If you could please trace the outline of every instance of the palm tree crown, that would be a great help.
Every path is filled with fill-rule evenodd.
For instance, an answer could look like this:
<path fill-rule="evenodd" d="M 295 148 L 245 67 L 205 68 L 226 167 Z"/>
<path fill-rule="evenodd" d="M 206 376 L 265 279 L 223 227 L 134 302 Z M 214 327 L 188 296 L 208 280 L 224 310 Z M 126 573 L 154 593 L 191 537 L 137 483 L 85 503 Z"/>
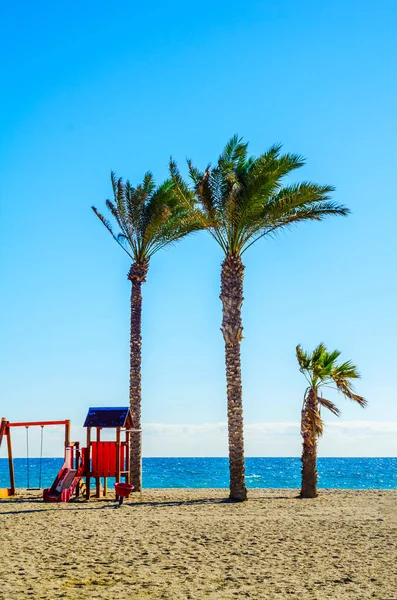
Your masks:
<path fill-rule="evenodd" d="M 179 240 L 189 233 L 200 228 L 200 224 L 193 221 L 191 214 L 184 205 L 179 203 L 174 191 L 173 181 L 168 180 L 157 186 L 151 173 L 147 171 L 141 184 L 133 187 L 127 179 L 125 183 L 112 172 L 111 179 L 114 197 L 114 201 L 106 200 L 107 207 L 117 223 L 120 231 L 115 234 L 109 221 L 93 206 L 92 209 L 108 230 L 115 240 L 134 262 L 140 264 L 146 264 L 156 251 Z"/>
<path fill-rule="evenodd" d="M 216 240 L 227 256 L 241 255 L 260 238 L 273 233 L 277 230 L 305 220 L 320 220 L 330 215 L 347 216 L 349 209 L 330 200 L 330 193 L 335 190 L 333 186 L 307 182 L 282 186 L 283 179 L 294 170 L 304 165 L 304 159 L 296 154 L 281 154 L 281 145 L 275 145 L 258 157 L 248 156 L 248 145 L 235 135 L 226 145 L 215 167 L 208 166 L 204 171 L 200 171 L 188 160 L 189 173 L 193 186 L 188 186 L 184 181 L 175 162 L 171 160 L 170 167 L 171 177 L 175 184 L 175 190 L 182 202 L 193 210 L 199 210 L 202 224 Z"/>
<path fill-rule="evenodd" d="M 346 397 L 356 402 L 363 407 L 367 406 L 367 401 L 362 396 L 355 394 L 352 380 L 359 379 L 360 375 L 355 365 L 350 361 L 339 363 L 337 361 L 341 353 L 337 350 L 329 352 L 323 343 L 320 343 L 312 353 L 305 352 L 300 345 L 297 346 L 296 353 L 300 371 L 305 377 L 308 383 L 308 387 L 305 393 L 304 405 L 310 391 L 315 390 L 317 399 L 320 406 L 330 411 L 336 416 L 340 416 L 340 411 L 336 405 L 322 396 L 321 388 L 327 387 L 335 389 L 341 393 Z M 323 431 L 323 424 L 319 410 L 317 415 L 311 415 L 317 436 L 321 435 Z"/>

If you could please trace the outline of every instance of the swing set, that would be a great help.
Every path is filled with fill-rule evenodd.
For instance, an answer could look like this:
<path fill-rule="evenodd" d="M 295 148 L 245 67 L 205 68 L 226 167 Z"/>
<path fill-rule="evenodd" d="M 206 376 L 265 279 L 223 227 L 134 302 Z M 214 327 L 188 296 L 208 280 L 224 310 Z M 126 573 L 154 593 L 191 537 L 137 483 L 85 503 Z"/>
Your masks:
<path fill-rule="evenodd" d="M 0 498 L 4 498 L 10 496 L 14 496 L 16 492 L 15 479 L 15 474 L 13 458 L 11 432 L 12 428 L 21 427 L 26 427 L 26 468 L 27 490 L 37 490 L 41 489 L 42 475 L 43 451 L 44 427 L 48 426 L 63 425 L 65 429 L 64 438 L 65 449 L 70 446 L 70 420 L 50 421 L 26 422 L 17 422 L 13 423 L 2 417 L 0 424 L 0 448 L 5 437 L 7 444 L 8 464 L 10 488 L 0 489 Z M 41 427 L 40 438 L 40 449 L 39 466 L 38 487 L 31 486 L 30 473 L 29 427 Z"/>

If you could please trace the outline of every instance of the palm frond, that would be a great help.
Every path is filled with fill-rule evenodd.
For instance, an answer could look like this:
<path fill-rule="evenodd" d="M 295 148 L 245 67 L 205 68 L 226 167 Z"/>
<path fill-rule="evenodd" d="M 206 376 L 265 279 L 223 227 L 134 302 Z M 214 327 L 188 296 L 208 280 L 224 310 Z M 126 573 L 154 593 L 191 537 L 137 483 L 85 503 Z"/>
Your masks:
<path fill-rule="evenodd" d="M 174 189 L 176 194 L 180 201 L 180 203 L 186 207 L 186 209 L 195 209 L 195 200 L 194 193 L 189 187 L 181 175 L 178 167 L 176 162 L 171 158 L 169 163 L 169 167 L 170 175 L 174 185 Z"/>
<path fill-rule="evenodd" d="M 338 377 L 349 379 L 357 379 L 362 378 L 356 367 L 351 361 L 347 361 L 339 365 L 335 365 L 334 372 Z"/>
<path fill-rule="evenodd" d="M 114 195 L 118 194 L 117 193 L 117 186 L 118 180 L 114 171 L 111 171 L 111 182 Z"/>
<path fill-rule="evenodd" d="M 146 198 L 150 196 L 154 193 L 156 189 L 156 185 L 154 180 L 153 175 L 150 171 L 147 171 L 144 176 L 142 186 L 142 188 Z"/>
<path fill-rule="evenodd" d="M 218 222 L 216 199 L 213 189 L 213 177 L 210 166 L 208 166 L 197 184 L 196 183 L 195 189 L 196 197 L 198 198 L 205 213 L 211 222 L 216 223 Z"/>
<path fill-rule="evenodd" d="M 218 159 L 218 166 L 226 172 L 233 170 L 234 167 L 238 167 L 242 165 L 245 161 L 247 156 L 248 143 L 244 143 L 242 139 L 236 133 L 226 144 L 221 154 Z"/>
<path fill-rule="evenodd" d="M 346 397 L 358 403 L 362 408 L 366 407 L 368 403 L 366 399 L 361 396 L 356 394 L 353 387 L 349 381 L 343 377 L 334 376 L 333 379 L 339 392 L 343 394 Z"/>
<path fill-rule="evenodd" d="M 341 412 L 335 404 L 328 400 L 322 397 L 319 397 L 318 400 L 319 404 L 330 411 L 335 415 L 339 417 L 341 413 Z"/>
<path fill-rule="evenodd" d="M 227 251 L 227 236 L 225 237 L 222 224 L 218 219 L 218 213 L 215 206 L 208 197 L 210 183 L 209 182 L 212 175 L 209 165 L 202 175 L 201 179 L 196 179 L 199 172 L 190 162 L 189 170 L 192 174 L 192 179 L 195 184 L 195 188 L 191 189 L 188 184 L 184 181 L 177 166 L 176 162 L 171 159 L 169 167 L 171 179 L 173 181 L 175 193 L 178 198 L 181 205 L 194 214 L 195 219 L 201 223 L 201 229 L 206 229 L 226 253 Z"/>
<path fill-rule="evenodd" d="M 327 351 L 324 343 L 320 342 L 316 348 L 314 350 L 311 356 L 311 360 L 312 366 L 317 364 L 318 362 L 319 364 L 322 358 L 323 358 Z"/>
<path fill-rule="evenodd" d="M 91 208 L 109 232 L 113 238 L 128 255 L 132 260 L 134 258 L 133 257 L 130 253 L 124 246 L 118 238 L 119 238 L 119 236 L 114 234 L 113 230 L 109 221 L 107 221 L 103 215 L 93 206 Z"/>
<path fill-rule="evenodd" d="M 203 177 L 204 173 L 200 171 L 197 167 L 195 167 L 190 159 L 187 159 L 187 163 L 190 177 L 195 185 L 198 185 L 200 181 Z"/>
<path fill-rule="evenodd" d="M 341 353 L 339 350 L 335 350 L 331 352 L 326 352 L 323 358 L 323 364 L 324 368 L 334 369 L 336 361 L 339 357 Z"/>
<path fill-rule="evenodd" d="M 308 370 L 310 367 L 310 355 L 302 349 L 302 347 L 300 344 L 296 346 L 296 354 L 300 369 L 303 370 Z"/>

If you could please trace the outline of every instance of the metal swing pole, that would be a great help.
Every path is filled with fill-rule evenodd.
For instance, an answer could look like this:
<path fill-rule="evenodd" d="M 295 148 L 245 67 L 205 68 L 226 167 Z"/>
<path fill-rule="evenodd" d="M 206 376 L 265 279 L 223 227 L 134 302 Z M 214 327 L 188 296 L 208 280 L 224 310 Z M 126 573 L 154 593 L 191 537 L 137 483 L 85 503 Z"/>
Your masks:
<path fill-rule="evenodd" d="M 42 472 L 43 452 L 43 439 L 44 425 L 41 425 L 41 435 L 40 452 L 40 456 L 39 475 L 39 484 L 38 486 L 40 490 L 41 488 L 42 476 Z"/>
<path fill-rule="evenodd" d="M 11 432 L 9 427 L 9 423 L 5 417 L 1 418 L 0 431 L 0 447 L 4 436 L 6 437 L 7 449 L 8 460 L 9 476 L 10 488 L 7 488 L 7 496 L 9 495 L 14 496 L 16 491 L 15 486 L 15 476 L 13 458 L 12 447 Z"/>

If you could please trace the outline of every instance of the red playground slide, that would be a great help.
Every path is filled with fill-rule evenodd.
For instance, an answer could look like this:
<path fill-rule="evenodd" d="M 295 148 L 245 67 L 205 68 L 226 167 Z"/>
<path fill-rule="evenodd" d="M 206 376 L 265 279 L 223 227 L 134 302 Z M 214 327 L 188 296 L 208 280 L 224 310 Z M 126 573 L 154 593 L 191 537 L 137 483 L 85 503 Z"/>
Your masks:
<path fill-rule="evenodd" d="M 85 475 L 86 469 L 86 464 L 87 448 L 81 448 L 81 461 L 78 469 L 73 468 L 74 458 L 74 447 L 67 447 L 65 450 L 65 460 L 63 465 L 53 483 L 51 487 L 43 490 L 43 500 L 47 502 L 67 502 L 71 499 L 82 476 Z"/>

